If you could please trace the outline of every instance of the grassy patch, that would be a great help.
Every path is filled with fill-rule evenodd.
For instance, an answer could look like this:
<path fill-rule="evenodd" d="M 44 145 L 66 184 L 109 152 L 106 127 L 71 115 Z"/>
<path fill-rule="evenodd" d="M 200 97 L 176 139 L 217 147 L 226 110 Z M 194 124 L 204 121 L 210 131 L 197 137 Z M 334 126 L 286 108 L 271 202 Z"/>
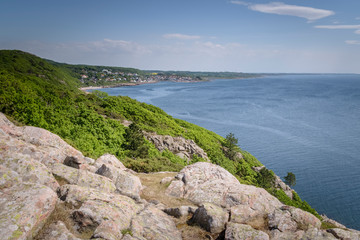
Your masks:
<path fill-rule="evenodd" d="M 178 173 L 170 172 L 162 172 L 157 173 L 148 173 L 150 174 L 140 173 L 136 175 L 141 179 L 142 184 L 146 187 L 142 192 L 141 197 L 142 198 L 148 201 L 152 200 L 156 200 L 162 203 L 168 207 L 176 207 L 180 206 L 187 205 L 193 206 L 193 203 L 185 199 L 181 198 L 177 198 L 165 195 L 165 191 L 169 184 L 160 184 L 161 180 L 166 177 L 173 177 Z"/>

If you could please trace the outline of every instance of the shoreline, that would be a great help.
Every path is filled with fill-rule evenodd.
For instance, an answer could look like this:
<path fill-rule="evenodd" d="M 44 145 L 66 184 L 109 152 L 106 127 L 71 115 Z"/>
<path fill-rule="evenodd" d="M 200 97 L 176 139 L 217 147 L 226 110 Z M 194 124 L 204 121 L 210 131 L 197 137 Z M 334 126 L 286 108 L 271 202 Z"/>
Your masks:
<path fill-rule="evenodd" d="M 133 82 L 122 83 L 111 85 L 93 86 L 77 88 L 80 90 L 84 91 L 101 89 L 106 88 L 114 88 L 130 86 L 134 86 L 148 84 L 152 84 L 162 82 L 166 82 L 164 81 L 151 81 L 147 82 L 137 82 L 133 83 Z M 185 83 L 194 83 L 212 81 L 209 79 L 205 80 L 191 81 L 170 81 L 168 82 Z"/>
<path fill-rule="evenodd" d="M 86 92 L 89 90 L 94 90 L 106 88 L 114 88 L 130 86 L 134 86 L 148 84 L 152 84 L 162 82 L 167 82 L 165 81 L 150 81 L 148 82 L 130 82 L 120 83 L 112 85 L 92 86 L 78 88 L 78 89 Z M 170 82 L 181 83 L 193 83 L 206 82 L 215 80 L 226 79 L 237 79 L 242 80 L 240 79 L 256 78 L 260 78 L 266 76 L 264 75 L 261 76 L 251 77 L 230 78 L 217 78 L 213 77 L 207 78 L 204 80 L 186 81 L 182 81 L 166 80 Z"/>
<path fill-rule="evenodd" d="M 125 83 L 122 83 L 111 85 L 96 86 L 82 87 L 78 89 L 84 91 L 90 90 L 93 90 L 107 88 L 113 88 L 129 86 L 134 86 L 146 84 L 152 84 L 160 82 L 158 81 L 153 81 L 149 82 L 130 83 L 132 82 Z"/>

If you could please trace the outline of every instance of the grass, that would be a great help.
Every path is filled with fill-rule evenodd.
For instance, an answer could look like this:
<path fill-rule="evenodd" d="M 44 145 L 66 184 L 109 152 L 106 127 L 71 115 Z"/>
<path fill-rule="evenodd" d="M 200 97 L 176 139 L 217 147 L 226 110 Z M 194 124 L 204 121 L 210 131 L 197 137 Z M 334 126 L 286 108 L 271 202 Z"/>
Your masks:
<path fill-rule="evenodd" d="M 142 198 L 148 201 L 154 200 L 158 201 L 163 204 L 170 208 L 174 207 L 182 206 L 187 205 L 191 206 L 195 205 L 188 200 L 180 198 L 177 198 L 165 195 L 166 190 L 170 183 L 162 184 L 159 182 L 166 177 L 173 177 L 178 173 L 170 172 L 160 172 L 158 173 L 138 173 L 137 175 L 140 179 L 142 183 L 145 187 L 142 192 L 141 197 Z"/>

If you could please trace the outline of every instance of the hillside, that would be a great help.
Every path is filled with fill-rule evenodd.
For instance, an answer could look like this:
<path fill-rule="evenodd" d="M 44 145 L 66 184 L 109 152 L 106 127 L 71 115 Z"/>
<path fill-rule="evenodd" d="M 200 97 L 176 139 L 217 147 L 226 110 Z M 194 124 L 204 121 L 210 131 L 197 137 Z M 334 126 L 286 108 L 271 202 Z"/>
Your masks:
<path fill-rule="evenodd" d="M 139 102 L 127 97 L 117 96 L 109 96 L 105 93 L 96 90 L 93 94 L 87 94 L 77 89 L 81 84 L 69 67 L 44 60 L 33 55 L 19 51 L 12 51 L 2 50 L 0 54 L 0 111 L 18 125 L 27 125 L 44 128 L 58 135 L 72 146 L 79 150 L 87 157 L 97 158 L 107 153 L 115 155 L 126 167 L 138 172 L 179 171 L 187 165 L 203 161 L 209 161 L 223 167 L 233 175 L 242 183 L 264 188 L 285 204 L 298 207 L 310 212 L 321 218 L 306 202 L 301 200 L 295 192 L 291 192 L 272 171 L 265 168 L 257 168 L 263 165 L 249 153 L 235 146 L 230 149 L 227 140 L 210 131 L 185 121 L 173 118 L 157 107 Z M 162 146 L 177 146 L 171 148 Z"/>
<path fill-rule="evenodd" d="M 289 239 L 314 239 L 318 240 L 341 239 L 359 239 L 360 232 L 350 229 L 329 219 L 322 222 L 313 215 L 297 208 L 284 205 L 280 201 L 263 189 L 241 183 L 229 172 L 217 165 L 207 162 L 199 162 L 186 166 L 179 172 L 137 173 L 127 168 L 113 155 L 105 154 L 95 160 L 84 155 L 69 145 L 58 136 L 43 129 L 29 126 L 17 127 L 0 112 L 0 140 L 1 144 L 0 159 L 0 237 L 5 240 L 26 239 L 76 240 L 85 239 L 122 240 L 201 239 L 235 240 L 248 239 L 268 240 Z M 324 230 L 324 223 L 332 227 Z"/>

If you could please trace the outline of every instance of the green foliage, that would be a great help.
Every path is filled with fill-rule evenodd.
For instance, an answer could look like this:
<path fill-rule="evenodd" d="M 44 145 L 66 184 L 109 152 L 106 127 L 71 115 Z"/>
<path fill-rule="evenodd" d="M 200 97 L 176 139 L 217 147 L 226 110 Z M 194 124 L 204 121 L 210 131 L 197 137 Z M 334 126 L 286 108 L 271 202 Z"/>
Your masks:
<path fill-rule="evenodd" d="M 285 181 L 285 183 L 291 187 L 295 186 L 296 184 L 296 179 L 295 174 L 291 173 L 293 172 L 289 172 L 288 171 L 287 176 L 284 177 Z"/>
<path fill-rule="evenodd" d="M 139 157 L 142 158 L 146 158 L 148 155 L 149 146 L 145 144 L 145 140 L 141 130 L 135 123 L 133 123 L 125 130 L 125 134 L 124 137 L 126 142 L 123 143 L 123 144 L 124 149 L 129 150 L 129 152 L 128 156 L 135 158 Z"/>
<path fill-rule="evenodd" d="M 276 197 L 283 203 L 287 205 L 292 206 L 299 208 L 303 210 L 311 213 L 321 220 L 322 220 L 322 217 L 317 213 L 315 209 L 311 208 L 311 207 L 306 201 L 302 201 L 298 194 L 294 191 L 292 192 L 293 194 L 293 199 L 287 196 L 283 190 L 274 189 L 269 192 L 272 194 Z"/>
<path fill-rule="evenodd" d="M 265 168 L 262 168 L 256 177 L 257 182 L 259 187 L 265 188 L 266 189 L 270 189 L 274 187 L 275 181 L 275 176 L 273 172 L 264 167 Z"/>
<path fill-rule="evenodd" d="M 327 222 L 322 222 L 321 225 L 321 229 L 328 230 L 326 229 L 337 228 L 337 226 L 331 223 Z"/>
<path fill-rule="evenodd" d="M 121 229 L 121 234 L 123 235 L 130 234 L 128 235 L 133 236 L 131 229 L 123 229 L 122 231 Z"/>
<path fill-rule="evenodd" d="M 231 160 L 236 160 L 237 153 L 239 152 L 239 149 L 237 145 L 238 143 L 238 139 L 236 138 L 235 137 L 233 133 L 229 133 L 226 137 L 223 146 L 224 144 L 224 150 L 225 156 Z"/>

